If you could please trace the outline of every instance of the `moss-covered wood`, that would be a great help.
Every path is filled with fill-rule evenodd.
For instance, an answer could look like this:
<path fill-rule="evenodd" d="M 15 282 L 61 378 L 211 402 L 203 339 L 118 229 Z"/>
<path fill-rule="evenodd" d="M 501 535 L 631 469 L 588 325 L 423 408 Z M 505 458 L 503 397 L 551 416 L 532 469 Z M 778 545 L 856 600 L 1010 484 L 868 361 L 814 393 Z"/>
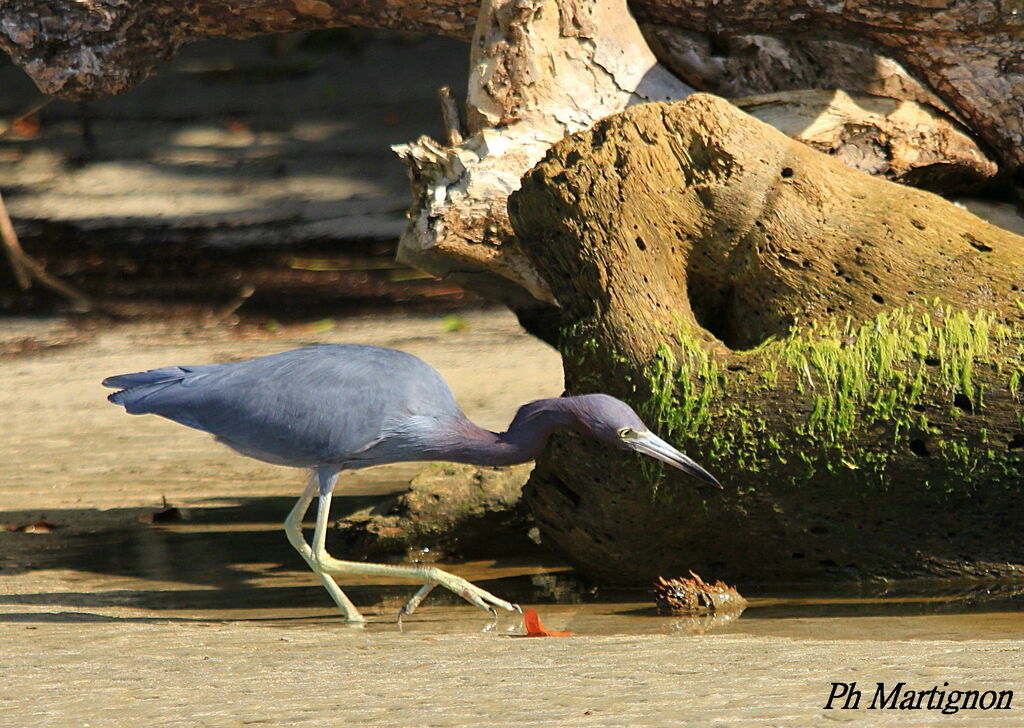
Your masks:
<path fill-rule="evenodd" d="M 533 525 L 528 510 L 521 500 L 521 492 L 532 468 L 530 464 L 501 468 L 481 467 L 452 463 L 438 463 L 428 467 L 410 482 L 409 490 L 341 520 L 331 538 L 341 542 L 336 550 L 345 552 L 349 558 L 372 560 L 402 559 L 429 562 L 452 558 L 494 558 L 538 554 L 538 546 L 528 535 Z"/>
<path fill-rule="evenodd" d="M 871 178 L 785 137 L 713 96 L 698 95 L 675 105 L 646 105 L 616 115 L 556 145 L 509 202 L 513 225 L 573 325 L 564 331 L 561 344 L 569 391 L 606 391 L 632 402 L 654 427 L 718 475 L 727 486 L 723 493 L 570 435 L 556 439 L 532 476 L 526 493 L 545 535 L 590 573 L 606 581 L 637 582 L 688 569 L 727 579 L 944 574 L 1017 575 L 1024 564 L 1024 404 L 1024 239 L 988 224 L 934 195 Z"/>

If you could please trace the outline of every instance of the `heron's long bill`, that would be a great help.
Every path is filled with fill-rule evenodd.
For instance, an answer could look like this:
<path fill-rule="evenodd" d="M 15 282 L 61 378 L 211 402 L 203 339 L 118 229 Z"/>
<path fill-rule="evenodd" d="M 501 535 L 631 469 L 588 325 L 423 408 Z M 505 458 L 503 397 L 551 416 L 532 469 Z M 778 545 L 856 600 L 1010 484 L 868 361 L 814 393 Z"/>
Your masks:
<path fill-rule="evenodd" d="M 650 432 L 642 432 L 637 434 L 625 443 L 629 448 L 662 461 L 693 476 L 714 484 L 719 488 L 723 487 L 718 480 L 697 463 L 660 438 Z"/>

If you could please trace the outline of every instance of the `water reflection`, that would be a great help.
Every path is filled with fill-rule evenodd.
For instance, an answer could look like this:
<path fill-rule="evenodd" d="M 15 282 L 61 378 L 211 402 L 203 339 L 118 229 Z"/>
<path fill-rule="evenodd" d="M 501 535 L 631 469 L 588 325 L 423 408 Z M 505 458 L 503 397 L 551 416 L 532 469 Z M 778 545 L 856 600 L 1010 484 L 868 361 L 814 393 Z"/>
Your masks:
<path fill-rule="evenodd" d="M 191 622 L 241 620 L 255 622 L 337 625 L 341 623 L 323 591 L 287 542 L 277 520 L 290 506 L 291 498 L 262 498 L 195 509 L 189 520 L 172 523 L 143 523 L 145 511 L 103 515 L 123 527 L 96 531 L 75 529 L 75 522 L 97 523 L 75 511 L 46 513 L 47 520 L 62 527 L 46 534 L 0 532 L 0 622 L 177 621 Z M 557 561 L 506 557 L 443 566 L 510 600 L 538 607 L 547 627 L 583 634 L 693 633 L 775 635 L 809 639 L 1024 638 L 1024 581 L 921 581 L 821 587 L 737 585 L 751 604 L 740 619 L 659 617 L 649 590 L 617 590 L 590 586 Z M 514 615 L 500 615 L 495 624 L 451 593 L 436 589 L 422 609 L 404 622 L 405 632 L 516 632 L 521 624 Z M 366 629 L 396 629 L 395 616 L 416 586 L 407 583 L 358 578 L 344 581 L 344 589 L 371 619 Z M 32 522 L 39 514 L 0 514 L 0 523 Z M 38 572 L 30 588 L 4 588 L 5 581 L 29 577 Z M 53 580 L 45 575 L 55 570 L 75 576 Z M 328 544 L 337 554 L 345 554 L 345 543 Z M 367 505 L 354 496 L 350 510 Z"/>

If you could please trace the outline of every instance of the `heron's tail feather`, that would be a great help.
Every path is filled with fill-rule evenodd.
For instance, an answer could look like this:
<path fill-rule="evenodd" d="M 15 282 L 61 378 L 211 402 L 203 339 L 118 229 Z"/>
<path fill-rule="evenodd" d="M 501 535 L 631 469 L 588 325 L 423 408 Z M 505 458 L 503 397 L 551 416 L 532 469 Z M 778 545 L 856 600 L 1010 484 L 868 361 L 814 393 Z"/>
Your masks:
<path fill-rule="evenodd" d="M 144 402 L 151 396 L 163 390 L 178 384 L 195 371 L 195 367 L 172 366 L 140 372 L 113 376 L 103 379 L 102 386 L 120 389 L 109 395 L 108 400 L 113 403 L 124 406 L 129 413 L 138 414 L 149 412 Z"/>
<path fill-rule="evenodd" d="M 125 390 L 141 386 L 181 379 L 193 369 L 188 367 L 172 366 L 140 372 L 112 376 L 102 380 L 102 385 L 109 388 L 115 388 Z"/>

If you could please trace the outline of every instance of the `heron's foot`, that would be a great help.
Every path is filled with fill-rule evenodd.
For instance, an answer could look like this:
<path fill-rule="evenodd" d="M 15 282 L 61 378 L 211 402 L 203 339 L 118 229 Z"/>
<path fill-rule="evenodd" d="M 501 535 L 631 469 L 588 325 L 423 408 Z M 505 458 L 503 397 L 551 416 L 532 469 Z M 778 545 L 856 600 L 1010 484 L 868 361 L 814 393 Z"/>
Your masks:
<path fill-rule="evenodd" d="M 400 627 L 403 617 L 413 613 L 434 588 L 435 584 L 428 582 L 421 587 L 414 595 L 399 611 L 397 617 L 397 621 Z"/>
<path fill-rule="evenodd" d="M 411 614 L 435 586 L 441 586 L 451 591 L 477 607 L 496 616 L 494 606 L 510 612 L 521 611 L 518 605 L 508 602 L 473 584 L 467 580 L 434 567 L 425 570 L 424 575 L 427 581 L 424 585 L 400 611 L 400 616 Z"/>
<path fill-rule="evenodd" d="M 521 611 L 518 607 L 476 586 L 467 580 L 434 567 L 379 564 L 336 560 L 325 552 L 321 547 L 313 550 L 309 562 L 315 572 L 322 577 L 337 574 L 356 574 L 411 579 L 424 584 L 402 609 L 399 617 L 411 614 L 435 586 L 441 586 L 455 593 L 479 608 L 494 614 L 496 607 L 509 611 Z M 347 616 L 358 613 L 350 602 L 348 609 L 340 602 L 338 603 Z M 327 579 L 323 583 L 327 586 L 331 579 Z"/>

